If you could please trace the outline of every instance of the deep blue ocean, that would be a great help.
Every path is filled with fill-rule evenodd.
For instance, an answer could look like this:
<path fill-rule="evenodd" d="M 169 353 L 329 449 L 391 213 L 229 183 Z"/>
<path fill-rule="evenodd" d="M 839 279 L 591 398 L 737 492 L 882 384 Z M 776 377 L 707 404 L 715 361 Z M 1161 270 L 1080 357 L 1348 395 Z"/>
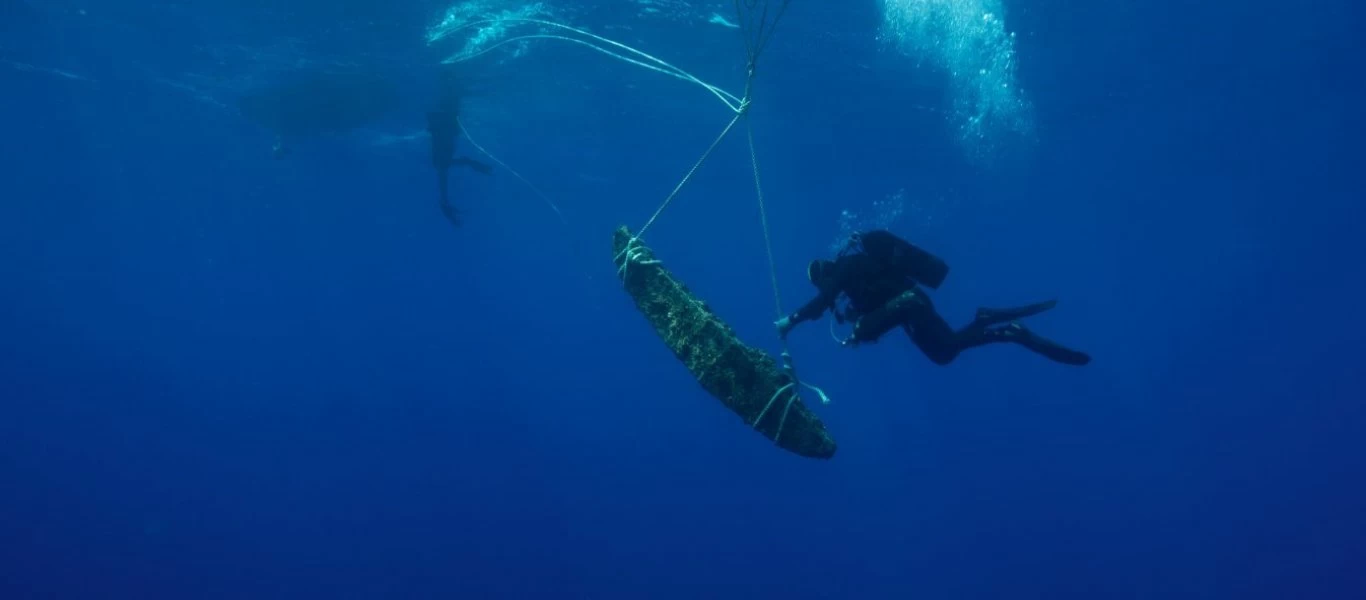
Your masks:
<path fill-rule="evenodd" d="M 885 227 L 942 257 L 952 270 L 932 299 L 951 325 L 968 323 L 977 308 L 1058 299 L 1057 308 L 1026 320 L 1034 330 L 1092 355 L 1084 368 L 1053 363 L 1012 344 L 970 349 L 948 366 L 934 365 L 898 330 L 872 345 L 841 348 L 827 318 L 797 327 L 786 340 L 802 379 L 830 393 L 828 406 L 805 397 L 839 444 L 829 461 L 780 450 L 700 387 L 634 306 L 613 266 L 612 230 L 642 227 L 736 114 L 707 88 L 594 50 L 620 48 L 527 18 L 563 24 L 642 50 L 738 97 L 746 89 L 746 51 L 734 1 L 316 0 L 0 0 L 0 599 L 164 599 L 1366 599 L 1366 116 L 1366 46 L 1358 3 L 993 0 L 792 0 L 756 65 L 750 110 L 643 235 L 664 264 L 756 348 L 780 352 L 770 267 L 746 134 L 751 123 L 782 310 L 793 311 L 814 294 L 805 267 L 857 227 Z M 238 109 L 244 95 L 311 70 L 358 65 L 386 75 L 398 89 L 396 107 L 347 131 L 309 136 L 276 157 L 274 133 Z M 464 104 L 458 154 L 502 162 L 490 176 L 452 169 L 450 195 L 465 217 L 457 228 L 441 216 L 425 126 L 443 62 L 469 69 L 483 84 Z"/>

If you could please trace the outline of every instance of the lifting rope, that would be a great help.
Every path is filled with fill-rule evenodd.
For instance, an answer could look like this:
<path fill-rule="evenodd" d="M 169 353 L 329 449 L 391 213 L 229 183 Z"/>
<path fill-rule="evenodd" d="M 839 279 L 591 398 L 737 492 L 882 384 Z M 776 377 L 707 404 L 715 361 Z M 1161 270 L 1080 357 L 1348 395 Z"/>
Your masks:
<path fill-rule="evenodd" d="M 533 39 L 553 39 L 580 44 L 628 63 L 699 85 L 715 96 L 733 112 L 734 116 L 641 228 L 634 233 L 624 249 L 613 258 L 622 261 L 618 273 L 624 279 L 631 263 L 654 264 L 658 261 L 639 262 L 643 255 L 638 248 L 640 238 L 674 200 L 740 120 L 745 120 L 749 152 L 769 268 L 776 315 L 780 319 L 784 316 L 761 181 L 752 124 L 748 118 L 758 60 L 768 45 L 779 22 L 786 12 L 791 0 L 781 0 L 771 19 L 768 0 L 734 0 L 747 57 L 744 95 L 738 97 L 710 84 L 663 60 L 610 39 L 570 26 L 538 19 L 514 18 L 475 21 L 442 33 L 436 39 L 467 28 L 508 23 L 529 23 L 558 29 L 590 38 L 591 42 L 556 34 L 542 33 L 514 36 L 477 52 L 452 58 L 446 62 L 460 62 L 478 57 L 506 44 Z M 789 381 L 778 389 L 750 425 L 755 428 L 779 399 L 784 399 L 784 406 L 774 441 L 779 440 L 792 404 L 801 399 L 802 387 L 814 391 L 824 405 L 831 402 L 824 390 L 799 380 L 785 337 L 780 336 L 782 367 Z"/>
<path fill-rule="evenodd" d="M 586 31 L 566 25 L 538 19 L 520 18 L 505 18 L 493 20 L 481 20 L 468 23 L 444 33 L 435 40 L 457 31 L 480 26 L 508 23 L 527 23 L 557 28 L 578 34 L 637 56 L 654 64 L 643 62 L 620 53 L 591 43 L 561 35 L 547 34 L 530 34 L 517 36 L 507 39 L 475 53 L 456 57 L 446 62 L 460 62 L 467 61 L 492 51 L 501 46 L 519 41 L 534 39 L 551 39 L 580 44 L 628 63 L 694 83 L 708 90 L 724 103 L 733 111 L 740 111 L 742 102 L 740 98 L 713 85 L 706 83 L 683 70 L 663 60 L 626 45 Z"/>
<path fill-rule="evenodd" d="M 641 229 L 637 231 L 622 252 L 626 257 L 620 272 L 624 279 L 626 266 L 632 261 L 634 246 L 645 231 L 658 217 L 741 118 L 745 119 L 749 153 L 769 268 L 776 315 L 780 319 L 784 316 L 774 257 L 755 144 L 752 123 L 747 117 L 752 101 L 753 86 L 758 58 L 766 47 L 778 22 L 786 11 L 790 0 L 783 0 L 774 19 L 768 20 L 768 4 L 763 0 L 734 0 L 746 46 L 747 66 L 745 91 L 738 106 L 734 108 L 736 115 Z M 824 405 L 830 403 L 830 397 L 820 388 L 803 382 L 798 376 L 785 337 L 780 336 L 781 355 L 784 372 L 790 381 L 778 389 L 750 425 L 756 428 L 780 397 L 785 400 L 777 431 L 774 437 L 775 443 L 780 439 L 791 406 L 801 398 L 801 388 L 807 388 L 816 393 Z M 754 19 L 756 9 L 763 6 L 756 26 Z"/>
<path fill-rule="evenodd" d="M 515 170 L 483 147 L 472 137 L 458 117 L 455 122 L 468 141 L 480 152 L 508 171 L 518 179 L 530 189 L 547 204 L 560 218 L 563 223 L 567 225 L 568 221 L 563 213 L 555 203 L 528 180 Z"/>

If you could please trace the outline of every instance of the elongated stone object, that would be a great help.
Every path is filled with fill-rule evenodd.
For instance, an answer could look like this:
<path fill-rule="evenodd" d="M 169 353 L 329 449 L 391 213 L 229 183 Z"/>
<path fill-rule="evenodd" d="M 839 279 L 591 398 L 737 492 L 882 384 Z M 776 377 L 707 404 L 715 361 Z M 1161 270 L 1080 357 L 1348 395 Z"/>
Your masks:
<path fill-rule="evenodd" d="M 615 230 L 613 241 L 615 262 L 627 292 L 659 336 L 693 375 L 702 387 L 754 429 L 788 451 L 810 458 L 831 458 L 835 452 L 835 442 L 819 418 L 797 398 L 788 403 L 792 390 L 781 390 L 792 381 L 786 371 L 767 353 L 744 344 L 729 326 L 666 269 L 649 248 L 638 242 L 631 246 L 632 234 L 625 226 Z"/>

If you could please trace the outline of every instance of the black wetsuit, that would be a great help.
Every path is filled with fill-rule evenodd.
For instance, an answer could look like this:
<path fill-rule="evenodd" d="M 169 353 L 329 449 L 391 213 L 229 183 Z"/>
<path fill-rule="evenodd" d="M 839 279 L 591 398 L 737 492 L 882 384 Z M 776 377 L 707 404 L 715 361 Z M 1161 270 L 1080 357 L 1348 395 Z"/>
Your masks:
<path fill-rule="evenodd" d="M 1013 320 L 1039 313 L 1053 307 L 1053 301 L 1015 308 L 999 309 L 978 308 L 976 319 L 956 332 L 937 312 L 928 296 L 918 285 L 917 278 L 931 272 L 937 277 L 933 284 L 937 287 L 947 271 L 943 264 L 927 266 L 924 261 L 938 261 L 930 255 L 888 232 L 877 230 L 860 234 L 861 246 L 857 251 L 845 251 L 832 263 L 828 263 L 811 282 L 818 287 L 818 294 L 788 318 L 791 325 L 818 318 L 829 309 L 839 321 L 851 320 L 856 323 L 849 343 L 872 342 L 899 325 L 929 359 L 940 365 L 951 363 L 963 350 L 995 342 L 1015 342 L 1058 362 L 1079 365 L 1088 364 L 1089 356 L 1038 336 Z M 841 312 L 835 305 L 841 294 L 848 298 L 848 310 Z"/>

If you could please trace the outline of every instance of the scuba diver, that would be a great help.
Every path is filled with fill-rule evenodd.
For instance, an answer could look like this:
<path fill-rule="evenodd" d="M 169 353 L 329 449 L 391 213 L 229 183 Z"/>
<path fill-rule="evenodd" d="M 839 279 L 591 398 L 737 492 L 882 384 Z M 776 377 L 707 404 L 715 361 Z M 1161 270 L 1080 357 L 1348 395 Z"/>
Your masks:
<path fill-rule="evenodd" d="M 817 319 L 828 309 L 839 323 L 854 321 L 853 333 L 841 343 L 848 346 L 875 341 L 894 327 L 900 326 L 923 353 L 935 364 L 948 365 L 964 350 L 997 342 L 1015 343 L 1059 363 L 1080 366 L 1090 363 L 1089 355 L 1036 335 L 1017 320 L 1054 308 L 1056 300 L 1012 308 L 978 308 L 974 320 L 955 332 L 939 314 L 919 284 L 937 290 L 948 274 L 948 266 L 944 261 L 885 230 L 875 230 L 855 234 L 834 261 L 816 259 L 808 265 L 808 279 L 818 288 L 818 295 L 794 313 L 774 323 L 783 337 L 802 321 Z M 843 310 L 837 309 L 836 302 L 842 294 L 848 298 L 848 306 Z"/>
<path fill-rule="evenodd" d="M 461 96 L 459 83 L 449 74 L 443 79 L 436 109 L 427 114 L 427 130 L 430 135 L 430 142 L 432 166 L 437 170 L 440 190 L 440 207 L 447 220 L 456 226 L 460 225 L 460 213 L 450 202 L 448 190 L 448 168 L 455 166 L 465 166 L 485 175 L 492 173 L 492 167 L 486 164 L 467 157 L 455 157 L 456 140 L 460 134 L 459 113 Z"/>

